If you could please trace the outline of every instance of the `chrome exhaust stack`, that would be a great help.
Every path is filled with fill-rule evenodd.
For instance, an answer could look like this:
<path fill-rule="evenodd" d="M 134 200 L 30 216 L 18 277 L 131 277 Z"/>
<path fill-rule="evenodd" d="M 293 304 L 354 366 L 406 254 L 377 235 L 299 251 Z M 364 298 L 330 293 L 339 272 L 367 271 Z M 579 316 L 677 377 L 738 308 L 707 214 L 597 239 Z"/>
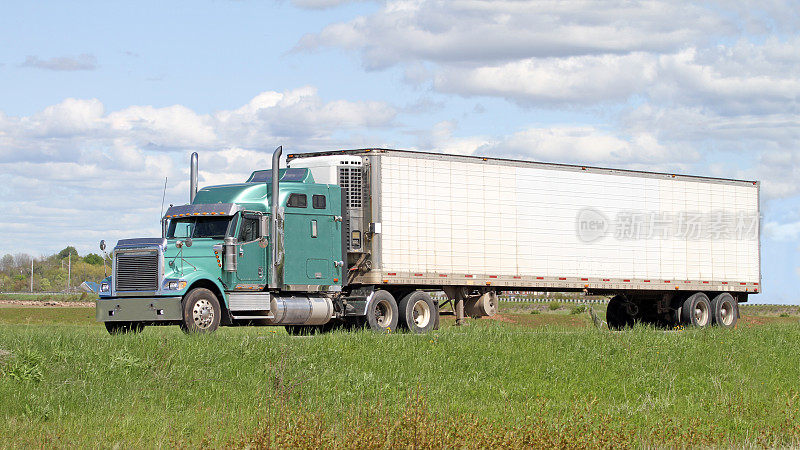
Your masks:
<path fill-rule="evenodd" d="M 271 263 L 269 269 L 269 287 L 273 289 L 278 289 L 280 284 L 277 279 L 278 269 L 278 265 L 282 263 L 281 244 L 279 237 L 279 208 L 280 200 L 279 198 L 280 158 L 282 154 L 282 145 L 274 150 L 272 158 L 272 177 L 271 181 L 272 187 L 272 194 L 270 206 L 270 232 L 271 254 Z"/>
<path fill-rule="evenodd" d="M 190 200 L 189 204 L 193 202 L 198 190 L 198 153 L 194 151 L 191 155 L 190 172 L 190 192 L 189 194 Z"/>

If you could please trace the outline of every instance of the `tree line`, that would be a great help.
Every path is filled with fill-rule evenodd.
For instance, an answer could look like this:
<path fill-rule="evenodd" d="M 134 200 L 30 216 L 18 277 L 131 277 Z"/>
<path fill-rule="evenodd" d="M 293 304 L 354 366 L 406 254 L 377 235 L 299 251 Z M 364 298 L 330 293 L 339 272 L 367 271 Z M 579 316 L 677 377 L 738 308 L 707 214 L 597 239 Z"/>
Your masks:
<path fill-rule="evenodd" d="M 31 290 L 31 275 L 33 275 L 33 292 L 53 292 L 66 291 L 75 292 L 83 281 L 90 281 L 99 282 L 105 277 L 104 273 L 111 274 L 111 260 L 106 258 L 104 267 L 104 257 L 94 253 L 89 253 L 81 257 L 74 247 L 68 246 L 59 252 L 49 256 L 35 257 L 24 253 L 6 254 L 0 259 L 0 292 L 26 292 Z M 31 274 L 31 262 L 33 262 L 33 273 Z"/>

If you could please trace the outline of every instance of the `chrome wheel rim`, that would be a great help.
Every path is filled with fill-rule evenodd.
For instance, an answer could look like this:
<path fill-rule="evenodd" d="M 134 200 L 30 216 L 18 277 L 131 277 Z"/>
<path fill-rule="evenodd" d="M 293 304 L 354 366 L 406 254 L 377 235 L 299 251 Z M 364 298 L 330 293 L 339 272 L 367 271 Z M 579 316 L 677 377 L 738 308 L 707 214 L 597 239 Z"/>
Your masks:
<path fill-rule="evenodd" d="M 417 327 L 422 328 L 426 327 L 429 324 L 431 316 L 430 309 L 426 301 L 420 300 L 414 304 L 412 311 L 412 315 L 413 321 Z"/>
<path fill-rule="evenodd" d="M 733 305 L 728 301 L 723 301 L 720 306 L 720 314 L 721 320 L 724 325 L 729 326 L 732 324 L 735 314 L 733 309 Z"/>
<path fill-rule="evenodd" d="M 697 302 L 694 309 L 694 313 L 695 323 L 699 326 L 704 326 L 708 323 L 709 317 L 709 311 L 708 304 L 704 302 Z"/>
<path fill-rule="evenodd" d="M 375 309 L 375 315 L 377 324 L 381 328 L 387 328 L 391 324 L 393 317 L 392 311 L 387 302 L 380 301 L 376 304 Z"/>
<path fill-rule="evenodd" d="M 196 326 L 201 329 L 206 329 L 210 327 L 214 319 L 214 310 L 212 305 L 207 299 L 200 299 L 194 304 L 192 314 L 193 312 L 193 321 Z"/>

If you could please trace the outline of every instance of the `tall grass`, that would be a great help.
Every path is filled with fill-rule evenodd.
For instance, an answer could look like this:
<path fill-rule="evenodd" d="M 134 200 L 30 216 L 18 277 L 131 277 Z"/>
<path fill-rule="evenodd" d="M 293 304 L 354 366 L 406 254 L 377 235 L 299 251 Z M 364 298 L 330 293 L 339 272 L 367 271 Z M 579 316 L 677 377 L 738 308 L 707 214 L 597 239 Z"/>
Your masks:
<path fill-rule="evenodd" d="M 149 328 L 141 335 L 110 336 L 99 326 L 0 325 L 0 446 L 224 446 L 255 447 L 297 446 L 384 447 L 472 447 L 501 446 L 576 447 L 780 445 L 796 445 L 800 436 L 800 328 L 796 323 L 730 330 L 692 330 L 672 332 L 642 328 L 617 333 L 552 326 L 532 331 L 485 319 L 463 328 L 450 327 L 429 335 L 354 333 L 339 332 L 309 337 L 292 337 L 269 328 L 223 329 L 213 336 L 184 336 L 175 328 Z"/>

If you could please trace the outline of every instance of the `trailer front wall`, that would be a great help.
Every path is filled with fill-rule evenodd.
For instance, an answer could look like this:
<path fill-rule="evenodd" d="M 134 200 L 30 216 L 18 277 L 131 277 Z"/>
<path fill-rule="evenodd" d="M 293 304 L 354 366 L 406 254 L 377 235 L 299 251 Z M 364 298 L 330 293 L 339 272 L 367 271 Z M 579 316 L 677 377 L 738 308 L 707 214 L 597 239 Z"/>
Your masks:
<path fill-rule="evenodd" d="M 374 174 L 381 226 L 379 269 L 382 278 L 392 274 L 430 277 L 434 274 L 481 274 L 481 278 L 568 280 L 617 283 L 625 280 L 704 283 L 757 287 L 760 280 L 758 236 L 758 187 L 756 183 L 644 174 L 529 164 L 503 164 L 463 158 L 414 157 L 380 154 L 379 174 Z M 713 216 L 717 216 L 756 228 L 730 235 L 713 230 L 681 234 L 662 230 L 655 236 L 627 228 L 627 218 L 637 214 L 637 221 L 652 225 L 653 220 L 680 222 L 703 216 L 703 227 L 713 226 Z M 587 216 L 606 223 L 601 237 L 578 234 L 578 220 Z M 754 216 L 755 224 L 746 221 Z"/>

